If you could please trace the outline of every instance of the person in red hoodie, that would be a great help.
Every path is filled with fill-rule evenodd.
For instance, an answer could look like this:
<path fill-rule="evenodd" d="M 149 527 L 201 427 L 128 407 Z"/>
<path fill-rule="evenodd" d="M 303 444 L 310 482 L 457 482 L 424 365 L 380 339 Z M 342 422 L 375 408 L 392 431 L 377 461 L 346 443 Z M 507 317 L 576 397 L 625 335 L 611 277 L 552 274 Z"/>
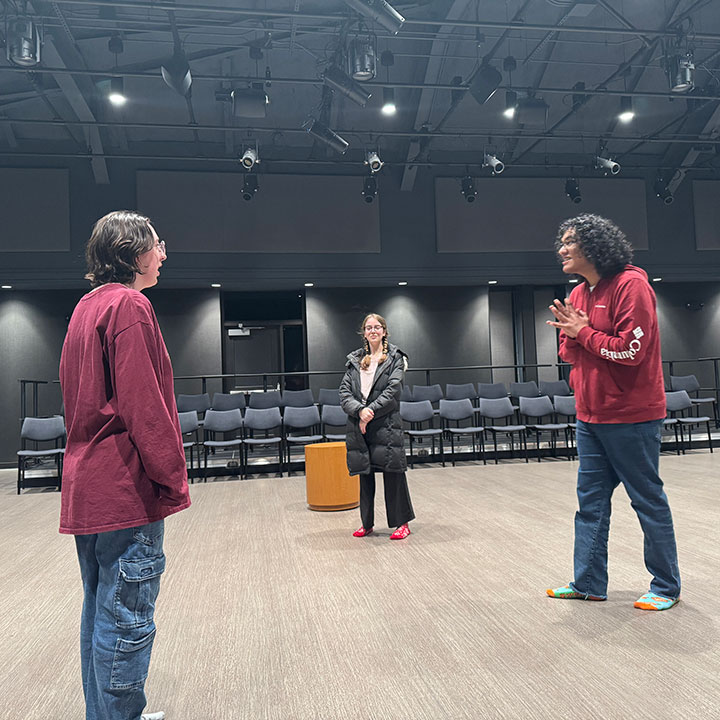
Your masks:
<path fill-rule="evenodd" d="M 144 690 L 155 632 L 154 611 L 166 558 L 163 552 L 164 518 L 190 506 L 185 459 L 174 395 L 172 367 L 152 306 L 142 291 L 155 285 L 167 251 L 147 217 L 128 211 L 114 211 L 97 221 L 85 251 L 92 290 L 80 300 L 71 317 L 61 356 L 60 377 L 67 424 L 67 437 L 61 498 L 60 533 L 74 534 L 84 590 L 81 624 L 81 668 L 87 720 L 163 720 L 163 712 L 143 714 L 146 702 Z"/>
<path fill-rule="evenodd" d="M 546 322 L 559 330 L 559 357 L 572 365 L 570 381 L 576 396 L 579 467 L 577 489 L 579 508 L 575 516 L 574 581 L 567 586 L 546 590 L 551 598 L 601 600 L 607 599 L 607 550 L 613 489 L 623 483 L 642 527 L 646 568 L 653 577 L 649 591 L 633 604 L 643 610 L 666 610 L 678 602 L 681 587 L 673 522 L 668 502 L 658 471 L 662 424 L 666 411 L 655 295 L 643 270 L 630 264 L 634 252 L 624 233 L 613 222 L 595 215 L 582 215 L 560 224 L 556 248 L 564 273 L 579 275 L 584 279 L 564 302 L 556 299 L 550 309 L 555 318 Z"/>

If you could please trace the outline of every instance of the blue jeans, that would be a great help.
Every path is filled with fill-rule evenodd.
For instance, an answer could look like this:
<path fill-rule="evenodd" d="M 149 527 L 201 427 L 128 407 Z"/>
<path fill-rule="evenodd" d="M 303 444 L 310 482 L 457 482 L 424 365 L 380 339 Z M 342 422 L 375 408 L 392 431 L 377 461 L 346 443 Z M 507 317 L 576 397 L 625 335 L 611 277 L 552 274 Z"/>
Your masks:
<path fill-rule="evenodd" d="M 81 659 L 83 688 L 86 704 L 86 720 L 139 720 L 146 703 L 144 690 L 155 633 L 154 610 L 162 573 L 166 567 L 163 549 L 164 520 L 132 528 L 75 537 L 84 590 L 81 629 Z"/>
<path fill-rule="evenodd" d="M 577 592 L 602 597 L 607 594 L 607 550 L 611 509 L 611 495 L 620 482 L 625 487 L 644 534 L 644 557 L 646 568 L 653 577 L 650 587 L 652 593 L 670 598 L 679 598 L 681 586 L 672 516 L 658 471 L 662 420 L 638 423 L 616 424 L 599 424 L 577 421 L 577 444 L 580 463 L 577 490 L 579 508 L 575 516 L 574 581 L 570 586 Z"/>

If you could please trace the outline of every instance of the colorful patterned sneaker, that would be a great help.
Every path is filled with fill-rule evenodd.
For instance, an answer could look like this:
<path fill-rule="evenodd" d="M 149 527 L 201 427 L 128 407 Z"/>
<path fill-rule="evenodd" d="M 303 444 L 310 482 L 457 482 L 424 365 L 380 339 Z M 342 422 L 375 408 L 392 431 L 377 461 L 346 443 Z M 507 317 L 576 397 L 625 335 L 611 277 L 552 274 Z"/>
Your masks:
<path fill-rule="evenodd" d="M 597 596 L 580 593 L 575 591 L 568 585 L 558 588 L 546 590 L 547 595 L 554 598 L 565 599 L 577 599 L 595 601 L 603 601 L 607 598 Z"/>
<path fill-rule="evenodd" d="M 361 527 L 353 533 L 354 538 L 355 537 L 364 537 L 369 535 L 373 532 L 373 528 L 366 529 L 363 527 Z"/>
<path fill-rule="evenodd" d="M 404 524 L 396 529 L 390 536 L 391 541 L 392 540 L 406 539 L 411 533 L 408 524 Z"/>
<path fill-rule="evenodd" d="M 668 598 L 650 593 L 646 593 L 634 603 L 634 607 L 644 610 L 660 611 L 669 609 L 678 603 L 679 598 L 675 599 Z"/>

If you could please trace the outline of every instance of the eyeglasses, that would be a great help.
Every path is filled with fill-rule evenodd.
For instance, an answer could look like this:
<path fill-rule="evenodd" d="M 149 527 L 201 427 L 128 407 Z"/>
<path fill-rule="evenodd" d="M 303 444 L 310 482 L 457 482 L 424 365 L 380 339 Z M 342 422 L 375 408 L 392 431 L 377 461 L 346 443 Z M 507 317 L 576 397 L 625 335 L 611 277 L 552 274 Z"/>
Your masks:
<path fill-rule="evenodd" d="M 365 326 L 364 329 L 365 331 L 370 332 L 374 331 L 377 332 L 383 331 L 385 329 L 380 325 L 376 325 L 372 326 Z"/>
<path fill-rule="evenodd" d="M 167 255 L 166 244 L 164 240 L 161 239 L 160 238 L 155 246 L 156 250 L 157 248 L 163 255 Z"/>
<path fill-rule="evenodd" d="M 564 242 L 560 242 L 558 245 L 558 249 L 562 248 L 566 248 L 577 245 L 578 241 L 577 239 L 572 239 Z"/>

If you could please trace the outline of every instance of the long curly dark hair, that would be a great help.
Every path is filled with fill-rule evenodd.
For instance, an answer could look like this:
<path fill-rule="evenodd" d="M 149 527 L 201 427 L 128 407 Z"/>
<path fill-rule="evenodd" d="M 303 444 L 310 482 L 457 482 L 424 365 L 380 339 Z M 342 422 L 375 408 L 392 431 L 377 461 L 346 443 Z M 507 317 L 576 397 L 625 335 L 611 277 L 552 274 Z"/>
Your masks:
<path fill-rule="evenodd" d="M 562 239 L 569 230 L 577 242 L 580 252 L 595 268 L 601 277 L 607 277 L 617 274 L 633 259 L 633 248 L 622 231 L 611 220 L 592 214 L 584 214 L 564 221 L 559 227 L 555 243 L 555 248 L 558 252 L 562 246 Z"/>

